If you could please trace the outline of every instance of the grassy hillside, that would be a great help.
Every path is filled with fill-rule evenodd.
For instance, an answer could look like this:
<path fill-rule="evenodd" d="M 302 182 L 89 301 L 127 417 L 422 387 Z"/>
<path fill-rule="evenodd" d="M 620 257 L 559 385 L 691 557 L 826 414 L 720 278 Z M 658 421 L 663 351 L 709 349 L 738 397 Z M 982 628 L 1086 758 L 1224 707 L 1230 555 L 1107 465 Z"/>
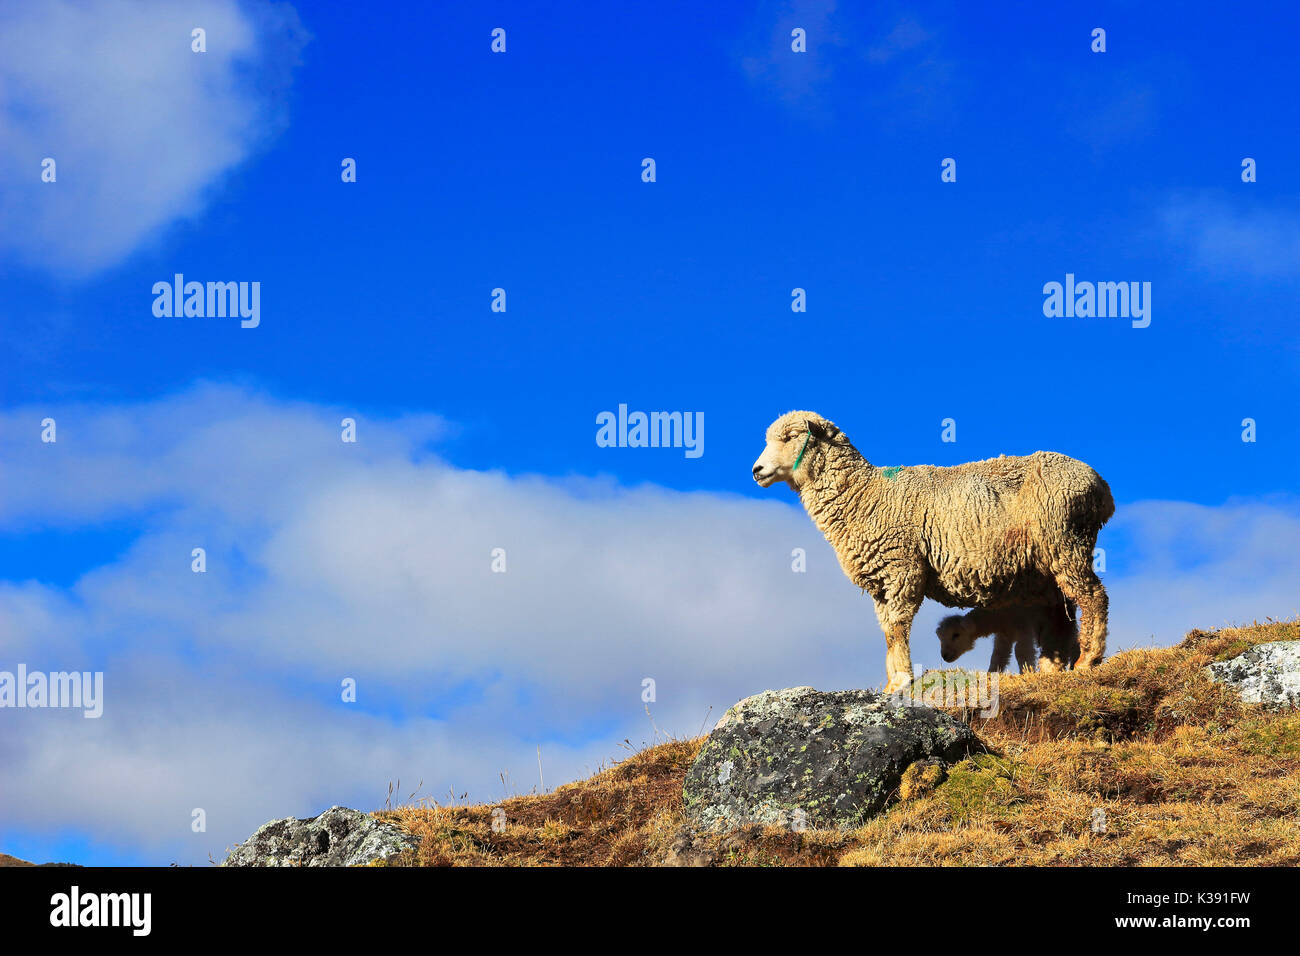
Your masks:
<path fill-rule="evenodd" d="M 910 773 L 895 806 L 857 831 L 792 831 L 754 827 L 728 834 L 692 835 L 682 814 L 681 782 L 703 739 L 670 742 L 639 753 L 595 776 L 550 792 L 486 805 L 404 807 L 379 814 L 423 837 L 417 861 L 421 865 L 655 865 L 670 863 L 729 865 L 1298 865 L 1300 857 L 1300 713 L 1272 715 L 1240 702 L 1232 691 L 1208 681 L 1202 668 L 1265 641 L 1300 640 L 1300 622 L 1191 633 L 1175 648 L 1135 650 L 1115 655 L 1095 670 L 1055 674 L 1002 676 L 1000 714 L 986 721 L 971 712 L 955 712 L 974 727 L 988 751 L 955 765 L 941 782 Z M 492 832 L 492 810 L 500 805 L 506 816 L 504 831 Z M 1094 810 L 1104 811 L 1105 832 L 1094 832 Z"/>

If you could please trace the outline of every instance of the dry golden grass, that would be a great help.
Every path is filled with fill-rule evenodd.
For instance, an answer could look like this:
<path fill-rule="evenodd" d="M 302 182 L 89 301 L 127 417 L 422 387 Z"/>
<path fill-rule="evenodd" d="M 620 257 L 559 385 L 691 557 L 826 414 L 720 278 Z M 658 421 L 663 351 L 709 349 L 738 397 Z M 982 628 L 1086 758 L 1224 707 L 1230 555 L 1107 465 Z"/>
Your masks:
<path fill-rule="evenodd" d="M 637 863 L 650 846 L 658 846 L 665 838 L 660 828 L 671 829 L 681 815 L 681 785 L 686 772 L 699 748 L 700 741 L 672 741 L 637 753 L 589 779 L 560 787 L 551 793 L 515 797 L 494 805 L 401 807 L 377 814 L 423 837 L 417 863 L 427 865 L 619 865 Z M 504 826 L 496 833 L 493 828 L 493 811 L 501 808 Z"/>
<path fill-rule="evenodd" d="M 858 831 L 791 831 L 753 826 L 731 834 L 695 834 L 682 815 L 681 782 L 703 739 L 653 746 L 590 778 L 541 795 L 517 797 L 495 805 L 401 808 L 379 814 L 423 837 L 416 863 L 424 865 L 1130 865 L 1300 865 L 1300 713 L 1272 714 L 1247 705 L 1205 677 L 1203 667 L 1266 641 L 1300 639 L 1300 622 L 1270 623 L 1213 632 L 1192 631 L 1179 647 L 1122 652 L 1091 671 L 1002 676 L 1000 713 L 990 721 L 962 711 L 989 750 L 938 773 L 912 773 L 903 786 L 904 798 Z M 505 827 L 494 833 L 491 814 L 497 805 L 504 813 Z"/>

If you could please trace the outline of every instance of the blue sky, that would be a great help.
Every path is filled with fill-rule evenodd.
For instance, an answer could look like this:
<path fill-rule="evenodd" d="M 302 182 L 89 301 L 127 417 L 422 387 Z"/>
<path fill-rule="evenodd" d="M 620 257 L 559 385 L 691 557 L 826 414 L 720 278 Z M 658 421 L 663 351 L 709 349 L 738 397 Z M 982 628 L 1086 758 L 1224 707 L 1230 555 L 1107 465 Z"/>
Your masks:
<path fill-rule="evenodd" d="M 952 463 L 1047 448 L 1087 460 L 1110 481 L 1119 509 L 1104 534 L 1114 647 L 1175 641 L 1187 627 L 1297 613 L 1297 293 L 1300 289 L 1300 138 L 1294 83 L 1295 12 L 1115 4 L 1009 4 L 996 16 L 967 4 L 577 4 L 540 11 L 530 4 L 274 5 L 215 0 L 194 4 L 3 4 L 0 15 L 0 313 L 5 329 L 0 397 L 0 667 L 103 668 L 109 698 L 104 717 L 2 712 L 0 747 L 25 783 L 0 793 L 0 849 L 30 858 L 129 863 L 203 862 L 271 816 L 315 813 L 334 802 L 376 805 L 397 776 L 491 800 L 503 769 L 530 788 L 537 744 L 551 757 L 548 784 L 576 777 L 650 732 L 639 681 L 657 677 L 656 725 L 684 735 L 742 695 L 775 685 L 864 686 L 882 681 L 883 645 L 871 611 L 785 489 L 758 490 L 748 476 L 768 422 L 790 408 L 813 408 L 835 420 L 874 463 Z M 598 447 L 595 416 L 618 408 L 703 412 L 706 453 Z M 152 285 L 179 272 L 191 280 L 261 282 L 261 322 L 154 316 Z M 1152 322 L 1043 316 L 1044 283 L 1081 280 L 1151 282 Z M 931 606 L 913 632 L 916 659 L 936 665 Z M 355 706 L 338 702 L 339 675 L 357 676 L 364 690 Z M 358 445 L 337 441 L 342 417 L 358 419 Z M 808 575 L 789 573 L 792 547 L 810 551 Z M 193 576 L 188 554 L 207 546 L 212 569 Z M 487 552 L 502 545 L 509 573 L 490 575 Z M 56 446 L 38 441 L 44 417 L 59 421 Z M 190 833 L 191 808 L 208 810 L 209 832 Z M 190 51 L 192 27 L 207 29 L 207 53 Z M 489 51 L 493 27 L 508 31 L 505 54 Z M 57 159 L 57 183 L 40 182 L 43 158 Z M 342 158 L 356 158 L 357 183 L 340 181 Z M 807 30 L 808 53 L 790 51 L 794 27 Z M 1242 158 L 1257 161 L 1258 182 L 1241 182 Z M 943 158 L 956 159 L 957 182 L 940 182 Z M 791 312 L 793 288 L 806 289 L 807 313 Z M 1106 29 L 1106 53 L 1090 51 L 1093 28 Z M 1242 442 L 1242 419 L 1255 419 L 1258 441 Z"/>

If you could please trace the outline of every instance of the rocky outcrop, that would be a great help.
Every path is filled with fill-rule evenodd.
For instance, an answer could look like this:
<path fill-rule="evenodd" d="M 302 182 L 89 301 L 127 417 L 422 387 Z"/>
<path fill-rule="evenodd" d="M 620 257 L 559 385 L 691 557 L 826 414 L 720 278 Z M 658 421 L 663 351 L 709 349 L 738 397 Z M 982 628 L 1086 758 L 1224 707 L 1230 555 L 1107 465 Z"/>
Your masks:
<path fill-rule="evenodd" d="M 1278 641 L 1255 645 L 1233 659 L 1212 664 L 1206 669 L 1211 679 L 1237 687 L 1244 702 L 1264 705 L 1272 710 L 1300 706 L 1300 641 Z"/>
<path fill-rule="evenodd" d="M 891 696 L 865 691 L 818 692 L 810 686 L 766 692 L 744 699 L 729 709 L 712 731 L 686 777 L 683 794 L 687 816 L 699 827 L 733 830 L 749 824 L 771 824 L 793 828 L 852 828 L 882 810 L 897 794 L 904 772 L 916 761 L 931 759 L 943 763 L 959 760 L 979 744 L 967 725 L 930 707 L 908 705 Z"/>
<path fill-rule="evenodd" d="M 326 866 L 347 867 L 392 860 L 404 852 L 414 850 L 420 841 L 397 827 L 355 810 L 335 806 L 316 817 L 304 819 L 286 818 L 269 822 L 258 829 L 248 840 L 234 848 L 222 866 Z"/>

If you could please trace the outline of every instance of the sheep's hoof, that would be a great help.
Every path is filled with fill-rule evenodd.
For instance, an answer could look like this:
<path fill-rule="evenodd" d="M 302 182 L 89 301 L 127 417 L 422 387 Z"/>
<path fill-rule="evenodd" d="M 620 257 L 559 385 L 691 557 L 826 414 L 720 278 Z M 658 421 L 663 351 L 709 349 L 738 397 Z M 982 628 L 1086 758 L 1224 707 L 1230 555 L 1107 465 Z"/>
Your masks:
<path fill-rule="evenodd" d="M 892 675 L 885 687 L 884 694 L 893 694 L 909 686 L 912 681 L 912 675 L 908 672 L 899 672 Z"/>

